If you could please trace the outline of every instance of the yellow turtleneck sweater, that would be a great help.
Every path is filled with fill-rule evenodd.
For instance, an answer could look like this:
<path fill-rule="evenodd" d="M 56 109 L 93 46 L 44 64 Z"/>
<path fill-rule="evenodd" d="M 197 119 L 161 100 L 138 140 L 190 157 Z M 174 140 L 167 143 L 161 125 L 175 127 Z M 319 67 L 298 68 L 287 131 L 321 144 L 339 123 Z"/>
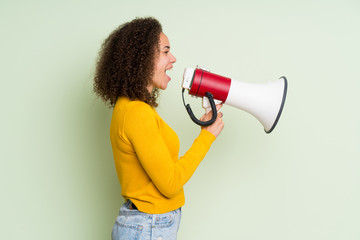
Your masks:
<path fill-rule="evenodd" d="M 184 205 L 185 201 L 183 186 L 190 178 L 206 154 L 215 138 L 214 135 L 206 130 L 201 130 L 201 132 L 185 155 L 179 158 L 179 153 L 180 143 L 177 135 L 165 122 L 151 106 L 141 101 L 131 101 L 127 98 L 121 96 L 114 107 L 110 130 L 110 135 L 116 169 L 121 187 L 122 195 L 126 200 L 130 199 L 137 207 L 139 211 L 152 214 L 160 214 L 174 210 Z"/>

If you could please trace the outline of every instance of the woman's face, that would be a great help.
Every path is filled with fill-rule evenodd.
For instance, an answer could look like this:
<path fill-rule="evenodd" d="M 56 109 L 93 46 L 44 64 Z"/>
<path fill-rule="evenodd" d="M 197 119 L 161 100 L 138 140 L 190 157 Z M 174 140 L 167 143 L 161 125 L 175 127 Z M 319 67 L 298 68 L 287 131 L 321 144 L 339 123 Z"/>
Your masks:
<path fill-rule="evenodd" d="M 164 90 L 167 88 L 167 84 L 171 79 L 165 72 L 173 68 L 173 63 L 177 62 L 175 57 L 174 57 L 170 51 L 170 45 L 169 41 L 167 37 L 164 33 L 160 33 L 160 44 L 159 55 L 157 59 L 155 61 L 154 73 L 153 77 L 152 82 L 148 87 L 149 92 L 150 91 L 151 93 L 154 87 Z"/>

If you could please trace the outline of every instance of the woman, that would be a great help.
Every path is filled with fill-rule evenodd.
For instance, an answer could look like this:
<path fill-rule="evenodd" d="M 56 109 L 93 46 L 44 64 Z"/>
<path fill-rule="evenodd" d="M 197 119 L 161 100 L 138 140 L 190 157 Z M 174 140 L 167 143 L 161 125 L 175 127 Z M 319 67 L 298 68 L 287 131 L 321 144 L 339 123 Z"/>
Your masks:
<path fill-rule="evenodd" d="M 181 215 L 181 208 L 185 202 L 183 186 L 190 178 L 209 149 L 212 143 L 222 130 L 224 125 L 219 112 L 216 122 L 210 126 L 202 128 L 199 135 L 185 155 L 179 158 L 179 140 L 176 134 L 161 118 L 156 111 L 158 90 L 165 90 L 171 78 L 165 73 L 172 68 L 176 60 L 170 51 L 170 43 L 159 22 L 153 18 L 137 18 L 118 27 L 104 42 L 100 52 L 96 70 L 94 88 L 95 93 L 114 108 L 110 129 L 110 135 L 115 164 L 125 203 L 121 208 L 112 231 L 112 239 L 176 239 Z M 209 120 L 212 113 L 202 116 L 202 120 Z"/>

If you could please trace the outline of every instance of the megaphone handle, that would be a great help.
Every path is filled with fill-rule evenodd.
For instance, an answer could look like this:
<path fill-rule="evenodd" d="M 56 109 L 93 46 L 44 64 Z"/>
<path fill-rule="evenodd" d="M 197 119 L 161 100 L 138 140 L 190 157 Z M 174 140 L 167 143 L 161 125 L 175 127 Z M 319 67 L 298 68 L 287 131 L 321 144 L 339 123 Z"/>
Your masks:
<path fill-rule="evenodd" d="M 203 97 L 202 101 L 202 105 L 205 110 L 205 112 L 206 114 L 210 112 L 212 110 L 211 107 L 210 103 L 207 97 Z M 215 105 L 222 104 L 222 101 L 214 99 Z"/>
<path fill-rule="evenodd" d="M 214 101 L 213 96 L 210 92 L 206 92 L 205 94 L 206 96 L 209 100 L 212 112 L 213 112 L 212 118 L 210 120 L 206 121 L 202 121 L 196 118 L 191 109 L 190 105 L 188 104 L 185 106 L 188 113 L 193 122 L 201 126 L 208 126 L 212 124 L 216 121 L 217 115 L 217 111 L 216 106 Z"/>

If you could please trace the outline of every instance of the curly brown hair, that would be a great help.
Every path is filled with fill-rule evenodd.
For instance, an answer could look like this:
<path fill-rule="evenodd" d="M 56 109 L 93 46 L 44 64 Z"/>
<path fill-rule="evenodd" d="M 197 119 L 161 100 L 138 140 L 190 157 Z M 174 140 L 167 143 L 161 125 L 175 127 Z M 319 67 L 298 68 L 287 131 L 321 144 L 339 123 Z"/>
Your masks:
<path fill-rule="evenodd" d="M 113 31 L 103 43 L 99 53 L 94 80 L 94 91 L 105 103 L 109 103 L 110 107 L 114 107 L 118 97 L 125 96 L 132 100 L 138 100 L 143 101 L 152 106 L 157 108 L 158 89 L 154 88 L 151 94 L 146 87 L 151 83 L 154 72 L 155 61 L 159 54 L 160 33 L 162 32 L 162 27 L 158 20 L 152 17 L 145 18 L 137 18 L 129 22 L 123 24 Z"/>

